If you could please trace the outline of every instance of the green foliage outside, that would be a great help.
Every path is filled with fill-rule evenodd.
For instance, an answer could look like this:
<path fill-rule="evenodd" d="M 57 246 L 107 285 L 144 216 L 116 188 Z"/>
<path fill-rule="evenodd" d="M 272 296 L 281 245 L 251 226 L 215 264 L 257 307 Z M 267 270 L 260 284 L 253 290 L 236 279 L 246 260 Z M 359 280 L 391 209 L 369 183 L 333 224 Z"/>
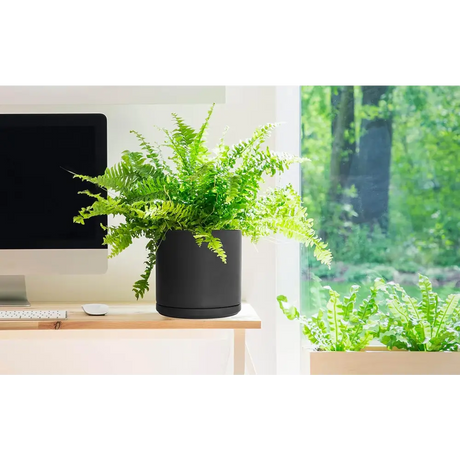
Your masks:
<path fill-rule="evenodd" d="M 460 169 L 460 86 L 386 87 L 315 87 L 302 87 L 302 154 L 312 161 L 302 166 L 302 198 L 321 235 L 327 242 L 335 258 L 330 271 L 323 270 L 304 250 L 302 257 L 302 291 L 306 294 L 315 286 L 312 273 L 328 284 L 339 288 L 352 282 L 369 285 L 376 276 L 397 282 L 413 293 L 418 280 L 417 273 L 427 273 L 436 287 L 451 293 L 460 291 L 460 181 L 458 177 Z M 388 194 L 387 208 L 375 219 L 366 217 L 360 204 L 372 188 L 366 188 L 365 179 L 375 185 L 383 184 L 369 208 L 379 204 L 379 197 Z M 373 88 L 385 88 L 377 102 L 364 105 L 365 95 Z M 308 294 L 304 295 L 302 309 L 308 312 L 315 311 Z M 346 101 L 344 88 L 348 88 L 353 101 Z M 382 166 L 381 156 L 388 156 L 388 167 Z M 388 176 L 388 183 L 381 177 L 385 172 Z"/>
<path fill-rule="evenodd" d="M 376 279 L 370 288 L 370 294 L 360 302 L 358 296 L 361 287 L 353 284 L 347 294 L 341 295 L 330 287 L 324 287 L 329 293 L 329 299 L 325 307 L 320 305 L 318 312 L 310 316 L 303 316 L 298 309 L 288 304 L 287 297 L 280 295 L 277 299 L 281 309 L 288 319 L 301 322 L 302 331 L 316 350 L 327 351 L 359 351 L 365 348 L 374 338 L 389 349 L 399 349 L 411 351 L 460 351 L 460 294 L 448 294 L 443 301 L 441 296 L 433 291 L 432 285 L 428 277 L 419 274 L 419 284 L 420 296 L 416 298 L 411 296 L 398 283 L 386 282 L 380 278 Z"/>
<path fill-rule="evenodd" d="M 192 233 L 198 245 L 204 244 L 225 263 L 227 256 L 220 240 L 212 234 L 214 230 L 239 230 L 254 242 L 268 235 L 279 233 L 314 248 L 314 256 L 319 262 L 330 265 L 331 254 L 322 240 L 317 236 L 313 227 L 313 220 L 308 216 L 299 196 L 291 186 L 268 190 L 264 195 L 258 194 L 265 175 L 272 176 L 285 171 L 292 163 L 306 160 L 271 151 L 265 143 L 276 125 L 268 124 L 257 129 L 250 138 L 229 147 L 222 138 L 215 150 L 210 150 L 206 145 L 206 134 L 213 109 L 212 106 L 206 119 L 197 131 L 176 114 L 172 114 L 175 124 L 175 130 L 159 129 L 165 136 L 163 143 L 150 143 L 139 133 L 132 131 L 140 143 L 139 151 L 124 151 L 121 162 L 106 170 L 102 176 L 92 177 L 79 175 L 74 176 L 109 191 L 107 197 L 87 191 L 80 192 L 94 198 L 94 203 L 81 211 L 73 220 L 81 225 L 94 216 L 105 215 L 122 216 L 125 222 L 108 228 L 105 243 L 111 245 L 111 257 L 116 256 L 132 244 L 135 238 L 146 237 L 148 252 L 145 271 L 134 285 L 133 290 L 137 298 L 142 297 L 149 288 L 149 279 L 156 262 L 157 249 L 169 230 L 186 230 Z M 168 162 L 162 155 L 163 150 L 169 151 Z"/>

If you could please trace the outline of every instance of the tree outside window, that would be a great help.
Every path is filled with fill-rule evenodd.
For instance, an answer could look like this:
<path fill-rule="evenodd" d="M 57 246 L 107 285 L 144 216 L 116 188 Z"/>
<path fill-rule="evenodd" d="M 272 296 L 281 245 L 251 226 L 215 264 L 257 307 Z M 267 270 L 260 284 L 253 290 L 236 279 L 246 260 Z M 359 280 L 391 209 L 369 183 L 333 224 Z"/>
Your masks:
<path fill-rule="evenodd" d="M 302 155 L 313 160 L 302 165 L 302 186 L 304 203 L 334 255 L 334 261 L 330 270 L 316 263 L 305 249 L 302 254 L 302 308 L 307 315 L 317 310 L 328 296 L 322 286 L 329 285 L 342 294 L 347 292 L 351 284 L 369 284 L 378 276 L 397 282 L 405 287 L 409 294 L 417 296 L 418 273 L 428 274 L 441 296 L 460 291 L 460 87 L 448 86 L 327 86 L 302 87 Z"/>

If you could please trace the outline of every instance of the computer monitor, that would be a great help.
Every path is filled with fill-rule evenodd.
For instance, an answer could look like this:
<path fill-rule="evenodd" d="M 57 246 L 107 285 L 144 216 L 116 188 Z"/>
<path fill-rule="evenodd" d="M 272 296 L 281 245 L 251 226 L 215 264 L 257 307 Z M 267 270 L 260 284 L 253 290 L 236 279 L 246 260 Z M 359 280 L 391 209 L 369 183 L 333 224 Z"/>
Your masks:
<path fill-rule="evenodd" d="M 83 225 L 74 223 L 73 218 L 81 208 L 90 205 L 93 199 L 77 192 L 87 189 L 96 193 L 106 193 L 91 184 L 74 178 L 70 172 L 92 176 L 102 174 L 107 166 L 107 119 L 102 113 L 87 114 L 0 114 L 0 306 L 29 306 L 25 291 L 24 274 L 81 274 L 104 273 L 107 269 L 107 247 L 102 244 L 105 233 L 100 224 L 107 225 L 107 218 L 103 216 L 89 220 Z"/>

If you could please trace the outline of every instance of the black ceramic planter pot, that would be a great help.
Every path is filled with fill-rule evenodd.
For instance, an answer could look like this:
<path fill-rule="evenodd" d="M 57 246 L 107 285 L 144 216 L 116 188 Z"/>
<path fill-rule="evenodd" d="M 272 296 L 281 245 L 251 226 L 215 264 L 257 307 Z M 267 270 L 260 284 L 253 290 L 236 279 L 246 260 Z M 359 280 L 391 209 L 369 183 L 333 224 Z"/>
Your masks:
<path fill-rule="evenodd" d="M 160 314 L 171 317 L 193 319 L 218 318 L 236 315 L 241 310 L 241 276 L 242 242 L 241 232 L 237 230 L 221 230 L 213 232 L 213 235 L 220 238 L 227 256 L 226 264 L 203 243 L 199 248 L 192 234 L 187 231 L 169 231 L 157 250 L 156 272 L 156 293 L 157 309 Z"/>

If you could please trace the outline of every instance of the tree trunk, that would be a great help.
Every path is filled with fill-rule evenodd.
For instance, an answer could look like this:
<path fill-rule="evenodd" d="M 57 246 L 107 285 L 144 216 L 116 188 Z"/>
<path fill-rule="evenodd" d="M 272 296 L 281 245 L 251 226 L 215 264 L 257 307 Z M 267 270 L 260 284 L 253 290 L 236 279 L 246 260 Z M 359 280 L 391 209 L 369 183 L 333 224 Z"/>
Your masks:
<path fill-rule="evenodd" d="M 344 194 L 345 189 L 350 187 L 350 171 L 356 155 L 355 129 L 354 118 L 354 86 L 343 86 L 337 88 L 331 87 L 331 99 L 332 121 L 331 127 L 332 133 L 332 140 L 330 166 L 330 178 L 328 194 L 327 207 L 323 216 L 325 224 L 325 238 L 327 231 L 327 226 L 333 224 L 332 220 L 334 215 L 344 218 L 340 211 L 337 212 L 336 207 L 341 205 L 345 202 L 347 198 Z"/>
<path fill-rule="evenodd" d="M 377 223 L 385 233 L 388 228 L 388 211 L 392 132 L 392 122 L 390 117 L 374 117 L 369 119 L 363 119 L 361 125 L 361 135 L 359 147 L 359 164 L 355 173 L 359 176 L 357 187 L 359 197 L 356 201 L 357 221 L 362 224 L 368 224 L 371 228 Z M 380 101 L 388 92 L 388 86 L 362 86 L 363 97 L 362 101 L 363 105 L 378 107 Z"/>

